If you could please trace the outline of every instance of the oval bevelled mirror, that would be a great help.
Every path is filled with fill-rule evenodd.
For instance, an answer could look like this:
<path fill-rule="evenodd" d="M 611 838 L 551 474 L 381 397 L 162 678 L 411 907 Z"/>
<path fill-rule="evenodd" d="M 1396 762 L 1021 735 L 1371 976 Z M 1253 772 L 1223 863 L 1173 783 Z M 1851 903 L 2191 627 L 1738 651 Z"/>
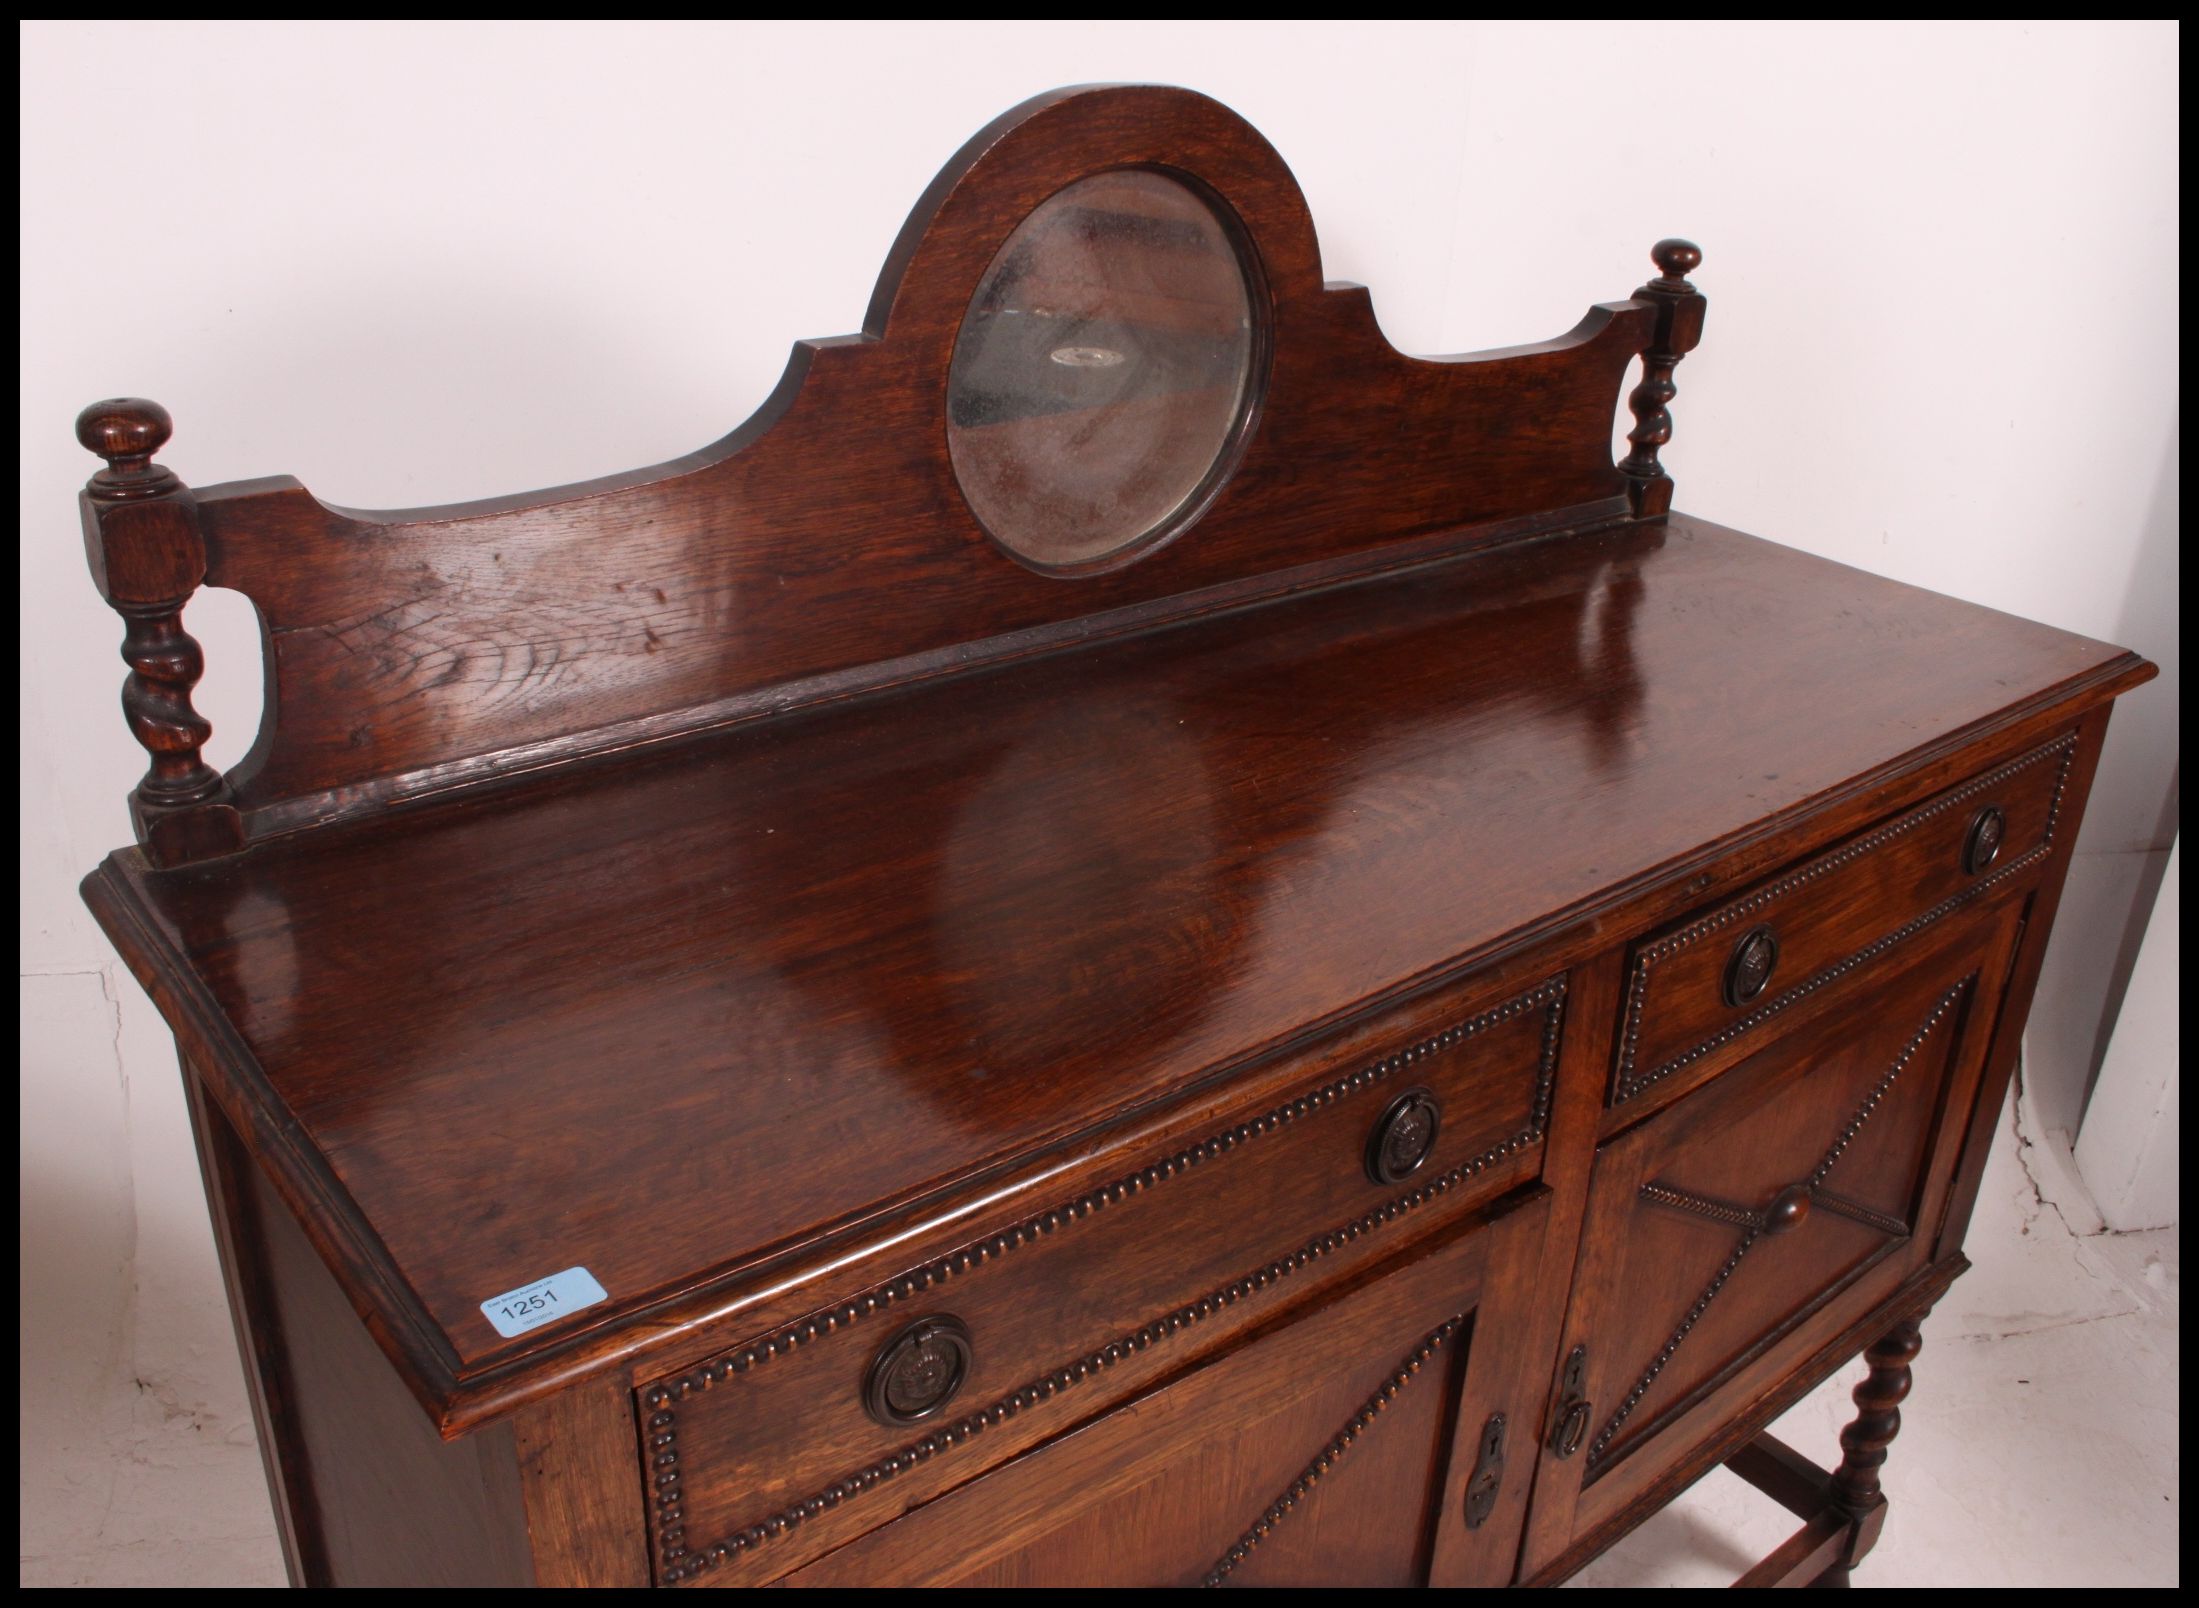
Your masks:
<path fill-rule="evenodd" d="M 1122 168 L 1078 180 L 1041 203 L 1008 237 L 979 284 L 959 331 L 948 383 L 948 444 L 960 488 L 982 525 L 1004 547 L 1040 569 L 1061 570 L 1096 565 L 1180 529 L 1227 466 L 1249 408 L 1258 345 L 1253 280 L 1242 251 L 1215 206 L 1187 184 L 1158 171 Z"/>

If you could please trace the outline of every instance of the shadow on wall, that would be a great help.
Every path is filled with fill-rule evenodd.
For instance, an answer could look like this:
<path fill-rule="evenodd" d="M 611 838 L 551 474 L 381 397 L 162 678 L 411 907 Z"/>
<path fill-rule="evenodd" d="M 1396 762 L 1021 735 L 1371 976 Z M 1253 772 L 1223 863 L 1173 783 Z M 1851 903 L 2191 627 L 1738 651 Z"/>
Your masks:
<path fill-rule="evenodd" d="M 2123 902 L 2087 924 L 2110 939 L 2097 955 L 2061 953 L 2064 1000 L 2098 999 L 2097 1014 L 2069 1011 L 2060 1048 L 2082 1073 L 2062 1083 L 2066 1112 L 2046 1111 L 2050 1123 L 2074 1134 L 2092 1097 L 2166 870 L 2180 811 L 2180 415 L 2170 420 L 2154 494 L 2117 619 L 2114 640 L 2142 652 L 2161 666 L 2160 679 L 2117 706 L 2087 822 L 2076 849 L 2079 856 L 2130 857 L 2126 876 L 2094 877 L 2081 896 Z M 2072 872 L 2071 898 L 2081 897 L 2075 880 L 2083 861 Z"/>
<path fill-rule="evenodd" d="M 129 1328 L 131 1271 L 136 1239 L 134 1213 L 126 1181 L 119 1193 L 97 1170 L 71 1171 L 31 1152 L 19 1177 L 19 1335 L 20 1431 L 25 1471 L 39 1464 L 32 1449 L 65 1445 L 78 1438 L 71 1430 L 91 1414 L 108 1379 L 123 1370 Z M 37 1497 L 27 1473 L 23 1496 L 26 1513 Z"/>

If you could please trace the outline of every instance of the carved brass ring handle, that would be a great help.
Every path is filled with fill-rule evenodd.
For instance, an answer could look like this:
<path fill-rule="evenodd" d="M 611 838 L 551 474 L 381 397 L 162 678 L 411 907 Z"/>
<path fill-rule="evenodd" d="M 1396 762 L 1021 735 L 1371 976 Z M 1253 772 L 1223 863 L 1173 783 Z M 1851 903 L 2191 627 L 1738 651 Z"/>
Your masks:
<path fill-rule="evenodd" d="M 973 1354 L 969 1330 L 958 1318 L 942 1315 L 917 1320 L 885 1344 L 874 1359 L 864 1382 L 864 1404 L 872 1419 L 887 1426 L 908 1426 L 935 1415 L 955 1397 L 967 1377 Z"/>
<path fill-rule="evenodd" d="M 1432 1091 L 1424 1086 L 1401 1092 L 1378 1117 L 1370 1133 L 1365 1152 L 1365 1170 L 1372 1181 L 1383 1186 L 1398 1183 L 1421 1167 L 1433 1151 L 1440 1129 L 1442 1108 Z"/>
<path fill-rule="evenodd" d="M 1752 1001 L 1764 992 L 1777 965 L 1780 949 L 1776 933 L 1770 925 L 1759 925 L 1745 934 L 1736 942 L 1723 977 L 1722 992 L 1724 1001 L 1729 1007 L 1738 1008 Z"/>
<path fill-rule="evenodd" d="M 2006 815 L 1999 806 L 1988 804 L 1979 810 L 1973 819 L 1963 844 L 1961 864 L 1965 874 L 1975 876 L 1987 869 L 1997 860 L 2005 841 L 2006 829 Z"/>

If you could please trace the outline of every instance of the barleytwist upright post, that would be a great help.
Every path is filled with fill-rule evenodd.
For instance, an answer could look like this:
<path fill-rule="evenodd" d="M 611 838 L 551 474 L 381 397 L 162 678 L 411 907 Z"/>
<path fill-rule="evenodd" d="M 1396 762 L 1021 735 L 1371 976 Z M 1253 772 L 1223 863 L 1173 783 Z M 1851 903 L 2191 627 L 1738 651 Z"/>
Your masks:
<path fill-rule="evenodd" d="M 1910 1392 L 1913 1377 L 1910 1365 L 1921 1350 L 1920 1326 L 1914 1319 L 1897 1324 L 1865 1352 L 1870 1371 L 1852 1392 L 1858 1415 L 1840 1432 L 1844 1456 L 1833 1480 L 1834 1499 L 1853 1516 L 1881 1499 L 1880 1471 L 1901 1425 L 1900 1405 Z"/>
<path fill-rule="evenodd" d="M 1921 1350 L 1920 1315 L 1895 1325 L 1865 1352 L 1870 1371 L 1852 1392 L 1858 1414 L 1840 1433 L 1844 1458 L 1832 1478 L 1829 1494 L 1834 1505 L 1850 1522 L 1849 1540 L 1841 1558 L 1818 1583 L 1833 1586 L 1846 1585 L 1849 1572 L 1876 1541 L 1886 1515 L 1880 1474 L 1901 1424 L 1900 1405 L 1910 1392 L 1913 1378 L 1910 1365 Z"/>
<path fill-rule="evenodd" d="M 133 826 L 155 863 L 170 865 L 232 850 L 242 842 L 241 824 L 224 780 L 202 757 L 212 727 L 193 707 L 192 692 L 204 669 L 200 646 L 182 627 L 182 610 L 205 576 L 206 553 L 191 493 L 171 471 L 151 461 L 173 432 L 167 410 L 145 399 L 119 398 L 93 404 L 78 415 L 78 441 L 108 465 L 90 478 L 80 498 L 87 557 L 96 586 L 126 624 L 121 653 L 130 668 L 121 701 L 130 732 L 150 756 L 150 767 L 129 798 Z"/>
<path fill-rule="evenodd" d="M 1644 376 L 1627 399 L 1636 424 L 1627 437 L 1633 449 L 1617 467 L 1628 477 L 1628 494 L 1635 516 L 1646 518 L 1665 514 L 1670 508 L 1673 483 L 1660 464 L 1659 450 L 1671 440 L 1672 424 L 1669 405 L 1678 392 L 1672 376 L 1679 361 L 1699 343 L 1707 302 L 1685 276 L 1701 262 L 1701 249 L 1687 240 L 1665 239 L 1653 246 L 1651 256 L 1661 274 L 1635 292 L 1637 298 L 1651 303 L 1657 310 L 1657 323 L 1649 346 L 1643 352 Z"/>

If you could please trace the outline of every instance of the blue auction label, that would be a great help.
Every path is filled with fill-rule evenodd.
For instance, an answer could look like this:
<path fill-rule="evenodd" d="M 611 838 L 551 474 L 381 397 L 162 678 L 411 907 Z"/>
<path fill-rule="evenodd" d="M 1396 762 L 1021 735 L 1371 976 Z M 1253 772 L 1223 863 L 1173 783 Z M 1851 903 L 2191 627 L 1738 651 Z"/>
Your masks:
<path fill-rule="evenodd" d="M 481 1302 L 480 1309 L 502 1337 L 511 1338 L 608 1299 L 604 1288 L 584 1267 L 574 1267 Z"/>

